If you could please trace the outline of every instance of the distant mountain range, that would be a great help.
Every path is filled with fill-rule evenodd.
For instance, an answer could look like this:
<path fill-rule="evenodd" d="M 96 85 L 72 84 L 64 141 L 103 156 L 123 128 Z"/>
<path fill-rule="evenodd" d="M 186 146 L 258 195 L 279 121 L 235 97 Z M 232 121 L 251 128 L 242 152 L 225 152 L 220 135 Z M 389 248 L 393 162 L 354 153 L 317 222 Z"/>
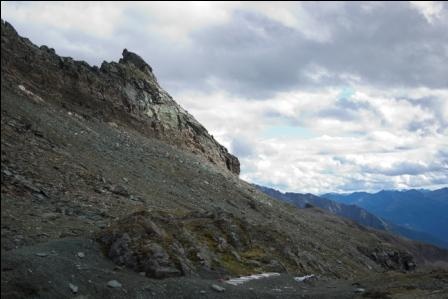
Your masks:
<path fill-rule="evenodd" d="M 339 216 L 347 218 L 367 227 L 390 232 L 412 239 L 436 245 L 440 247 L 448 248 L 448 242 L 446 237 L 440 237 L 430 231 L 425 230 L 418 226 L 415 229 L 413 226 L 405 225 L 401 222 L 396 222 L 390 219 L 386 220 L 381 215 L 367 209 L 358 204 L 358 199 L 366 198 L 369 193 L 356 193 L 344 195 L 336 194 L 326 194 L 321 197 L 311 194 L 304 194 L 288 192 L 284 193 L 271 188 L 260 186 L 255 186 L 260 190 L 270 196 L 290 203 L 300 208 L 304 208 L 308 205 L 317 207 Z M 423 194 L 429 195 L 436 200 L 443 203 L 447 201 L 447 197 L 443 197 L 447 188 L 434 191 L 423 190 L 419 192 Z M 404 211 L 408 208 L 402 203 L 404 206 L 400 209 Z M 396 202 L 398 214 L 400 203 Z M 433 216 L 436 212 L 428 212 Z M 399 191 L 383 191 L 386 192 L 401 192 Z M 432 208 L 427 206 L 426 211 Z M 431 204 L 434 208 L 438 205 Z M 332 198 L 341 198 L 339 200 Z M 382 203 L 386 206 L 388 203 Z M 448 228 L 445 225 L 444 229 Z"/>
<path fill-rule="evenodd" d="M 380 217 L 403 228 L 415 231 L 419 231 L 425 234 L 434 236 L 437 240 L 438 238 L 446 248 L 448 243 L 448 188 L 444 188 L 433 191 L 427 190 L 416 190 L 414 189 L 402 191 L 393 190 L 389 191 L 384 190 L 376 193 L 359 192 L 347 194 L 340 194 L 330 193 L 321 195 L 321 197 L 339 202 L 343 204 L 355 205 L 364 209 L 371 213 Z"/>
<path fill-rule="evenodd" d="M 330 200 L 310 194 L 290 193 L 292 192 L 283 193 L 277 190 L 270 188 L 261 186 L 257 186 L 257 188 L 266 194 L 272 197 L 286 201 L 300 208 L 305 208 L 308 204 L 328 211 L 332 213 L 352 220 L 362 225 L 382 230 L 387 230 L 387 225 L 383 220 L 378 217 L 355 205 L 350 205 L 342 204 L 332 200 Z"/>

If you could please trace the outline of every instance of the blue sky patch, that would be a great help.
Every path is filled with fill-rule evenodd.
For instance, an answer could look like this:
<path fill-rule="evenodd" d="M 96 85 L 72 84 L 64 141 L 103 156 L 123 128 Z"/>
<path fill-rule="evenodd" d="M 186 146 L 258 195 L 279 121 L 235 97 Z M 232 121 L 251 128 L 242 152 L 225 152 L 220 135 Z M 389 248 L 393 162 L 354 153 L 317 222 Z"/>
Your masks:
<path fill-rule="evenodd" d="M 313 131 L 307 128 L 299 126 L 283 125 L 275 125 L 273 126 L 268 127 L 262 132 L 263 137 L 268 138 L 296 138 L 307 139 L 312 138 L 317 136 L 313 133 Z"/>
<path fill-rule="evenodd" d="M 338 96 L 338 99 L 343 99 L 341 98 L 349 99 L 355 94 L 355 90 L 350 86 L 345 86 L 341 91 Z"/>

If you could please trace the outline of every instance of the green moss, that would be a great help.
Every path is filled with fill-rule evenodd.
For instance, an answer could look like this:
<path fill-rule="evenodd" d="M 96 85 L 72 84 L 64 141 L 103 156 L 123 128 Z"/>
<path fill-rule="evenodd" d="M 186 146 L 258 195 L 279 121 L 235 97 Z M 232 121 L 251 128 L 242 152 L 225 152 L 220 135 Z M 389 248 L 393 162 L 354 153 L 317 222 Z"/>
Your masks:
<path fill-rule="evenodd" d="M 242 257 L 249 259 L 257 259 L 266 256 L 266 254 L 262 248 L 258 247 L 253 247 L 248 250 L 242 253 L 241 254 Z"/>
<path fill-rule="evenodd" d="M 255 272 L 253 268 L 244 264 L 243 263 L 238 261 L 231 255 L 227 254 L 222 254 L 220 260 L 219 260 L 222 267 L 226 269 L 230 274 L 238 276 L 241 276 L 253 274 Z"/>
<path fill-rule="evenodd" d="M 185 217 L 191 212 L 186 209 L 181 207 L 174 207 L 176 208 L 168 209 L 158 209 L 151 212 L 153 213 L 157 213 L 161 216 L 169 218 L 170 217 L 180 218 Z"/>
<path fill-rule="evenodd" d="M 217 248 L 217 244 L 213 237 L 210 233 L 205 233 L 207 234 L 200 235 L 200 240 L 206 244 L 210 249 L 215 249 Z"/>

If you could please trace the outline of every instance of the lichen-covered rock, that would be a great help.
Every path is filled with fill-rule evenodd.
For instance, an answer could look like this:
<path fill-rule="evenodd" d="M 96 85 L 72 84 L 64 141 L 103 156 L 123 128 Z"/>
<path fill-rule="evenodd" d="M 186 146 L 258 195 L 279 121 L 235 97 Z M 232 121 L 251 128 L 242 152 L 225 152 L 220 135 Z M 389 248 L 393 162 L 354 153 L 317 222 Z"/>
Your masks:
<path fill-rule="evenodd" d="M 358 250 L 367 256 L 376 263 L 381 265 L 384 268 L 390 270 L 400 270 L 411 271 L 415 269 L 416 265 L 413 257 L 408 252 L 402 251 L 397 251 L 392 249 L 382 248 L 375 248 L 371 249 L 363 247 L 358 248 Z"/>
<path fill-rule="evenodd" d="M 195 118 L 174 101 L 170 95 L 160 87 L 151 67 L 140 56 L 125 49 L 119 62 L 103 62 L 100 68 L 92 66 L 82 61 L 76 61 L 71 58 L 58 56 L 54 50 L 45 46 L 37 47 L 27 39 L 20 37 L 10 24 L 2 20 L 1 28 L 2 32 L 2 46 L 1 55 L 2 83 L 16 89 L 20 86 L 30 94 L 77 112 L 80 115 L 115 123 L 119 126 L 126 126 L 163 141 L 202 156 L 208 161 L 230 171 L 235 174 L 239 174 L 240 168 L 238 159 L 229 153 L 226 148 L 219 144 Z"/>
<path fill-rule="evenodd" d="M 318 246 L 302 244 L 292 239 L 285 234 L 267 225 L 254 225 L 219 209 L 213 213 L 190 212 L 174 215 L 161 210 L 142 211 L 133 213 L 115 222 L 108 228 L 98 233 L 97 239 L 104 247 L 107 256 L 117 264 L 126 266 L 138 272 L 144 272 L 147 277 L 162 278 L 185 275 L 210 277 L 210 275 L 217 277 L 228 275 L 246 275 L 259 272 L 281 272 L 327 274 L 331 271 L 345 271 L 335 258 L 330 256 L 325 259 L 314 254 L 322 249 Z M 378 243 L 376 247 L 360 247 L 354 250 L 352 258 L 360 260 L 366 265 L 370 263 L 377 270 L 412 270 L 416 267 L 412 255 Z M 343 278 L 343 273 L 334 275 Z"/>
<path fill-rule="evenodd" d="M 143 211 L 134 213 L 118 221 L 109 228 L 100 232 L 97 239 L 104 247 L 107 256 L 119 265 L 124 265 L 138 272 L 145 272 L 146 276 L 156 278 L 163 278 L 182 275 L 201 275 L 201 273 L 230 274 L 237 275 L 251 273 L 259 269 L 280 269 L 287 271 L 278 261 L 282 256 L 274 256 L 258 249 L 267 246 L 265 238 L 266 234 L 273 236 L 277 234 L 276 232 L 269 232 L 264 228 L 252 227 L 230 214 L 219 211 L 213 215 L 197 213 L 189 213 L 185 215 L 177 216 L 168 215 L 162 211 L 155 211 L 149 212 Z M 253 261 L 260 258 L 260 262 Z"/>

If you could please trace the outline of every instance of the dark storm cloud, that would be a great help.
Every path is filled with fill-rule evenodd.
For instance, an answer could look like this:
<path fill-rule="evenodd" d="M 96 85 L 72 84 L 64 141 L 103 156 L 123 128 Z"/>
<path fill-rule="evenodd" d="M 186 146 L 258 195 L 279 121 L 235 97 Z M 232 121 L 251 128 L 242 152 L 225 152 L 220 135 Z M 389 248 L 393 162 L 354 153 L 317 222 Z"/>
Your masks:
<path fill-rule="evenodd" d="M 317 114 L 318 117 L 327 118 L 331 118 L 343 121 L 357 121 L 360 117 L 359 111 L 363 110 L 367 110 L 373 113 L 378 117 L 381 118 L 380 114 L 375 107 L 371 106 L 368 102 L 358 102 L 354 101 L 348 97 L 341 97 L 336 100 L 333 106 L 320 110 Z"/>
<path fill-rule="evenodd" d="M 440 164 L 445 166 L 448 170 L 448 149 L 440 149 L 437 154 L 436 157 L 440 162 Z"/>
<path fill-rule="evenodd" d="M 348 80 L 340 74 L 358 76 L 362 83 L 390 87 L 404 86 L 413 87 L 424 86 L 432 88 L 448 88 L 448 58 L 447 54 L 448 30 L 445 23 L 429 23 L 417 10 L 413 9 L 406 3 L 395 3 L 379 6 L 371 10 L 363 10 L 360 5 L 348 3 L 342 6 L 332 14 L 320 15 L 318 6 L 308 5 L 306 10 L 315 17 L 324 26 L 331 24 L 331 34 L 329 42 L 321 42 L 310 39 L 300 32 L 252 12 L 236 12 L 231 22 L 221 25 L 206 28 L 190 34 L 195 47 L 178 62 L 181 69 L 189 65 L 191 61 L 206 61 L 198 64 L 193 76 L 180 77 L 178 73 L 169 74 L 170 78 L 177 77 L 189 88 L 203 84 L 205 79 L 212 75 L 219 87 L 228 91 L 249 96 L 268 96 L 275 92 L 300 88 L 309 88 L 332 85 L 345 84 Z M 309 77 L 312 65 L 321 67 L 329 72 L 317 81 Z"/>
<path fill-rule="evenodd" d="M 362 190 L 381 190 L 394 189 L 395 187 L 392 182 L 388 181 L 363 180 L 360 180 L 355 179 L 343 184 L 340 186 L 340 190 L 344 192 L 350 192 Z"/>
<path fill-rule="evenodd" d="M 419 107 L 426 112 L 432 113 L 434 117 L 429 120 L 417 122 L 418 121 L 411 122 L 409 125 L 409 130 L 413 131 L 417 131 L 420 129 L 426 130 L 431 125 L 435 125 L 437 133 L 441 133 L 448 128 L 448 119 L 445 117 L 443 109 L 443 102 L 447 100 L 442 97 L 436 97 L 432 96 L 430 97 L 425 97 L 411 99 L 409 98 L 402 98 L 400 99 L 406 101 L 415 106 Z"/>
<path fill-rule="evenodd" d="M 336 101 L 336 105 L 340 107 L 340 108 L 347 109 L 354 111 L 357 111 L 363 109 L 373 109 L 373 108 L 369 103 L 365 102 L 356 102 L 346 97 L 341 97 Z"/>
<path fill-rule="evenodd" d="M 331 118 L 343 121 L 353 121 L 359 118 L 359 115 L 355 112 L 351 110 L 337 107 L 332 107 L 321 110 L 318 114 L 318 117 L 323 118 Z"/>
<path fill-rule="evenodd" d="M 448 88 L 448 30 L 446 21 L 429 23 L 422 14 L 407 3 L 378 4 L 366 9 L 365 4 L 355 3 L 320 4 L 306 3 L 302 5 L 302 12 L 315 21 L 305 25 L 303 30 L 286 26 L 245 6 L 231 13 L 231 19 L 218 25 L 204 26 L 189 33 L 190 44 L 186 44 L 166 37 L 159 32 L 153 31 L 153 16 L 135 6 L 126 6 L 122 18 L 117 20 L 112 38 L 99 38 L 87 32 L 42 26 L 14 24 L 20 32 L 26 32 L 31 39 L 39 44 L 45 42 L 51 47 L 62 48 L 62 53 L 98 65 L 104 60 L 118 59 L 124 47 L 137 52 L 152 65 L 161 82 L 173 93 L 179 93 L 187 89 L 209 91 L 213 89 L 219 89 L 248 98 L 265 98 L 281 91 L 318 88 L 343 85 L 357 77 L 362 84 L 390 87 L 415 87 Z M 327 40 L 312 39 L 312 33 L 327 35 Z"/>
<path fill-rule="evenodd" d="M 246 141 L 245 139 L 241 138 L 234 138 L 232 141 L 231 145 L 232 151 L 235 155 L 241 158 L 242 158 L 248 157 L 254 154 L 254 145 Z"/>
<path fill-rule="evenodd" d="M 400 163 L 395 163 L 389 167 L 385 168 L 383 167 L 379 167 L 365 166 L 361 168 L 363 168 L 363 172 L 368 173 L 373 173 L 382 174 L 388 176 L 411 175 L 418 175 L 427 173 L 432 172 L 444 172 L 448 171 L 448 167 L 438 164 L 433 163 L 428 165 L 412 162 L 398 162 Z"/>

